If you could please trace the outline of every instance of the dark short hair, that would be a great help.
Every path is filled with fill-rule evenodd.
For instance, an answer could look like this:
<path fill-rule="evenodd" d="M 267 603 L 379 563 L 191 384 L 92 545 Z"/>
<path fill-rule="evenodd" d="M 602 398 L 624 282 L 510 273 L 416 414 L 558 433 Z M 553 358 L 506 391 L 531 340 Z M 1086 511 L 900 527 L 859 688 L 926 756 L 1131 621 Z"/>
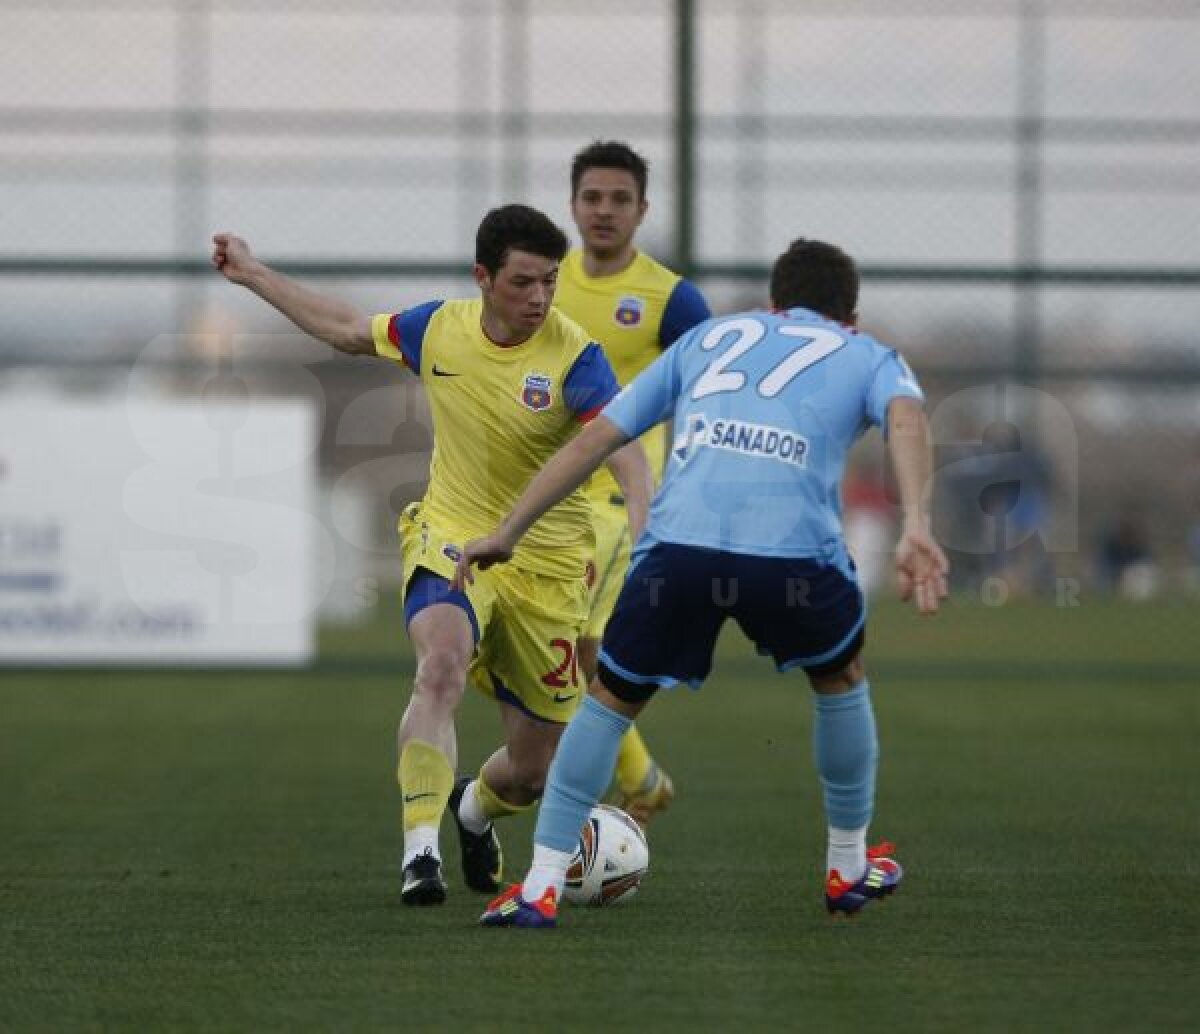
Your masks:
<path fill-rule="evenodd" d="M 634 177 L 637 187 L 639 200 L 645 199 L 647 184 L 647 162 L 635 151 L 624 142 L 596 140 L 575 155 L 571 169 L 571 197 L 576 197 L 584 173 L 593 168 L 617 169 L 628 172 Z"/>
<path fill-rule="evenodd" d="M 543 213 L 528 206 L 517 204 L 510 204 L 489 211 L 479 225 L 476 240 L 475 262 L 486 268 L 494 276 L 505 263 L 510 252 L 518 250 L 559 261 L 563 259 L 568 249 L 568 239 L 561 229 Z"/>
<path fill-rule="evenodd" d="M 777 309 L 805 307 L 833 320 L 848 321 L 854 317 L 858 300 L 859 274 L 854 260 L 838 247 L 821 241 L 797 238 L 775 262 L 770 277 L 770 296 L 772 306 Z"/>

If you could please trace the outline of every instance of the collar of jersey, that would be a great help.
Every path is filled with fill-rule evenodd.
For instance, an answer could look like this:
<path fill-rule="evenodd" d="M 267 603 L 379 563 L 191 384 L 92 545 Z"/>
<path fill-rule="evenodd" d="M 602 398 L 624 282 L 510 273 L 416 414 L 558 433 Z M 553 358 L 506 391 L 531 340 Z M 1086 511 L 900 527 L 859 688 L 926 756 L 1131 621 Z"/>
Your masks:
<path fill-rule="evenodd" d="M 593 276 L 587 273 L 584 263 L 584 252 L 581 247 L 574 252 L 577 274 L 582 282 L 589 284 L 597 284 L 610 285 L 629 275 L 643 259 L 643 253 L 636 247 L 634 257 L 626 267 L 618 272 L 599 276 Z"/>
<path fill-rule="evenodd" d="M 499 343 L 490 338 L 480 321 L 477 325 L 478 340 L 481 344 L 485 355 L 498 360 L 512 360 L 523 354 L 522 349 L 535 344 L 546 328 L 546 321 L 528 338 L 520 343 L 508 344 Z M 547 322 L 550 317 L 548 313 Z"/>

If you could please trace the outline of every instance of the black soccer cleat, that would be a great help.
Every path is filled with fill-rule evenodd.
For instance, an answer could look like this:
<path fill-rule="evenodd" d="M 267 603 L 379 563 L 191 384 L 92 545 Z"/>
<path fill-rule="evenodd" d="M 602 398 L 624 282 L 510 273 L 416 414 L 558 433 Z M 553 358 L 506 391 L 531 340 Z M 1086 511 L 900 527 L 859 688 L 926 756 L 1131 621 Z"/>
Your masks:
<path fill-rule="evenodd" d="M 481 835 L 473 833 L 464 826 L 459 817 L 458 813 L 463 795 L 472 778 L 466 775 L 457 781 L 447 802 L 458 832 L 461 848 L 461 857 L 464 879 L 468 887 L 478 892 L 494 894 L 500 890 L 503 865 L 502 851 L 492 822 Z"/>
<path fill-rule="evenodd" d="M 413 858 L 403 869 L 404 880 L 401 897 L 404 904 L 411 905 L 434 905 L 443 903 L 446 898 L 447 886 L 442 876 L 440 860 L 433 854 L 431 849 L 427 848 L 423 853 Z"/>

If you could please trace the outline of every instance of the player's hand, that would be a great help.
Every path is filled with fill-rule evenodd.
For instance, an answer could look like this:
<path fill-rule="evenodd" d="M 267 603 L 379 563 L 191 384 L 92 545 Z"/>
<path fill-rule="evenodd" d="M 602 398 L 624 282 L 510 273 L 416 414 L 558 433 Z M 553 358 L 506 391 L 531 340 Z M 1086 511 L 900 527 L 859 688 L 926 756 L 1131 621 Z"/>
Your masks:
<path fill-rule="evenodd" d="M 508 537 L 500 533 L 494 534 L 470 541 L 466 544 L 458 561 L 454 577 L 451 582 L 453 589 L 461 591 L 467 584 L 471 584 L 475 581 L 470 567 L 477 564 L 481 570 L 485 570 L 498 563 L 506 562 L 511 559 L 515 547 Z"/>
<path fill-rule="evenodd" d="M 945 555 L 928 531 L 920 528 L 907 528 L 902 535 L 895 552 L 895 566 L 900 597 L 905 602 L 913 600 L 920 614 L 936 614 L 940 602 L 948 595 L 947 577 L 949 564 Z"/>
<path fill-rule="evenodd" d="M 212 258 L 214 267 L 233 283 L 243 285 L 247 282 L 257 262 L 244 240 L 232 234 L 220 233 L 213 237 L 214 248 Z"/>

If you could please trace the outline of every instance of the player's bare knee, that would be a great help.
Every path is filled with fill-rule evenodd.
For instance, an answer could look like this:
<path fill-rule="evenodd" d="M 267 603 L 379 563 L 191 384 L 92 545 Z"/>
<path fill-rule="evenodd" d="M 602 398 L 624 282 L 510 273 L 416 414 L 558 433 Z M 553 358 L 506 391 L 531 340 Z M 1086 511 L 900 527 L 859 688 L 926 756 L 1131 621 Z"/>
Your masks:
<path fill-rule="evenodd" d="M 848 692 L 856 687 L 865 677 L 865 666 L 862 661 L 861 657 L 856 657 L 838 671 L 819 675 L 809 674 L 810 684 L 815 692 L 826 695 Z"/>
<path fill-rule="evenodd" d="M 434 650 L 424 656 L 418 664 L 415 679 L 415 688 L 418 693 L 427 694 L 436 699 L 456 702 L 464 690 L 467 673 L 467 661 L 454 650 Z"/>

